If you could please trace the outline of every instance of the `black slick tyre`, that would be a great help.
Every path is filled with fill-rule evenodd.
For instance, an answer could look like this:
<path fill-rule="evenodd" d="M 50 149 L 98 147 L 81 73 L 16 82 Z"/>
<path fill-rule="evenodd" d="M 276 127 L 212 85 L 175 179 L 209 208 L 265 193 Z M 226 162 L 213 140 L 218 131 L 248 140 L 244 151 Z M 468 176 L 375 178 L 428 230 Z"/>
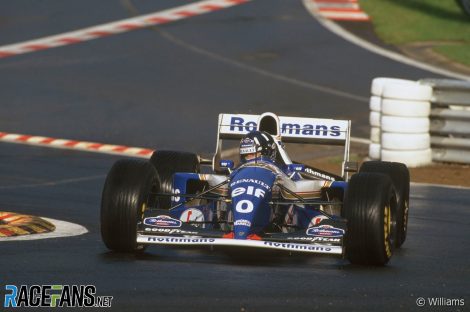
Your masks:
<path fill-rule="evenodd" d="M 156 169 L 158 173 L 160 182 L 160 193 L 173 193 L 173 185 L 172 187 L 174 173 L 179 172 L 200 173 L 200 164 L 198 156 L 195 154 L 186 152 L 170 151 L 155 151 L 150 158 L 150 162 Z M 169 208 L 171 204 L 171 198 L 168 196 L 159 198 L 159 207 L 163 209 Z"/>
<path fill-rule="evenodd" d="M 112 167 L 106 179 L 102 194 L 101 209 L 101 232 L 102 240 L 109 249 L 121 252 L 135 252 L 143 250 L 144 246 L 136 243 L 137 228 L 137 224 L 142 218 L 143 213 L 148 205 L 150 205 L 152 194 L 158 192 L 159 184 L 158 175 L 156 170 L 148 161 L 124 159 L 116 162 Z"/>
<path fill-rule="evenodd" d="M 390 260 L 393 251 L 395 236 L 395 228 L 394 221 L 396 210 L 396 201 L 394 189 L 391 181 L 389 177 L 383 174 L 371 173 L 359 173 L 352 176 L 347 189 L 343 206 L 342 216 L 347 219 L 347 231 L 345 239 L 346 256 L 351 263 L 365 265 L 384 265 Z"/>
<path fill-rule="evenodd" d="M 397 231 L 397 235 L 395 243 L 395 247 L 399 247 L 404 243 L 406 239 L 408 222 L 409 208 L 410 180 L 410 176 L 409 171 L 405 164 L 394 162 L 370 161 L 363 163 L 360 169 L 360 172 L 371 172 L 380 173 L 388 175 L 391 179 L 395 188 L 397 199 L 397 222 L 396 227 Z"/>

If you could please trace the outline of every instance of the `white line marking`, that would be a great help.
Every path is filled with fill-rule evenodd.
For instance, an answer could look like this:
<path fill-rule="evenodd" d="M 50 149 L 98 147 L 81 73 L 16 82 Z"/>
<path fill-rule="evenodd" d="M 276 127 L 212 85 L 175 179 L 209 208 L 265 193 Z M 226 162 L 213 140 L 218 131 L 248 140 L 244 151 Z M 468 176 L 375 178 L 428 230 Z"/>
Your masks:
<path fill-rule="evenodd" d="M 327 18 L 332 19 L 356 20 L 367 20 L 368 16 L 365 14 L 361 12 L 348 12 L 328 11 L 322 11 L 322 15 Z"/>
<path fill-rule="evenodd" d="M 393 60 L 401 63 L 442 75 L 465 80 L 470 80 L 470 76 L 457 73 L 431 65 L 414 60 L 398 53 L 392 52 L 364 40 L 347 31 L 337 24 L 324 18 L 316 12 L 315 5 L 309 0 L 303 0 L 303 4 L 313 17 L 317 19 L 319 23 L 332 32 L 346 40 L 365 49 Z"/>
<path fill-rule="evenodd" d="M 331 8 L 335 8 L 352 9 L 359 10 L 359 6 L 357 3 L 345 2 L 339 2 L 341 3 L 335 2 L 318 2 L 317 0 L 316 4 L 318 8 L 322 9 Z"/>
<path fill-rule="evenodd" d="M 88 232 L 86 228 L 78 224 L 73 223 L 59 220 L 41 217 L 43 219 L 54 224 L 56 228 L 53 232 L 40 234 L 34 234 L 9 237 L 0 238 L 0 242 L 7 241 L 18 241 L 35 240 L 53 238 L 69 237 L 74 236 L 82 235 Z"/>
<path fill-rule="evenodd" d="M 362 102 L 369 102 L 369 98 L 353 94 L 336 89 L 300 80 L 279 74 L 274 73 L 239 62 L 225 57 L 188 43 L 158 28 L 157 32 L 166 39 L 188 50 L 227 64 L 241 69 L 253 72 L 257 74 L 297 86 L 321 92 L 332 95 Z"/>
<path fill-rule="evenodd" d="M 447 188 L 463 190 L 470 190 L 470 187 L 457 185 L 436 184 L 432 183 L 431 183 L 412 182 L 411 183 L 412 186 L 425 187 L 436 187 Z"/>

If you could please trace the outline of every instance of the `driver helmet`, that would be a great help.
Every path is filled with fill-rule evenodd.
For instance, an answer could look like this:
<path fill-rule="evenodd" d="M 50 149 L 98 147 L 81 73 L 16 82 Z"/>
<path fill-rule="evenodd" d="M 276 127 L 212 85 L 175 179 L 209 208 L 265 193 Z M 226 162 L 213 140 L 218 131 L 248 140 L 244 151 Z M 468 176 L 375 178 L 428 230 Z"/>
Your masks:
<path fill-rule="evenodd" d="M 242 164 L 250 160 L 259 158 L 263 156 L 274 162 L 276 158 L 276 144 L 272 136 L 266 132 L 262 131 L 255 131 L 248 133 L 245 137 L 241 139 L 239 153 L 240 151 L 240 160 Z"/>

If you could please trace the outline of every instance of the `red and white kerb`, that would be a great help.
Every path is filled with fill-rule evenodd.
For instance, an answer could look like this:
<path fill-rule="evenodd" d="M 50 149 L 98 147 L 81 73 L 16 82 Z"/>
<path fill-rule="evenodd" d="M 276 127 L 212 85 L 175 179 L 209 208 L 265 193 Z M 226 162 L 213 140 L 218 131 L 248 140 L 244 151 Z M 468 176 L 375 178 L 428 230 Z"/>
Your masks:
<path fill-rule="evenodd" d="M 366 13 L 361 10 L 359 5 L 358 0 L 312 0 L 313 3 L 317 10 L 320 15 L 324 17 L 332 20 L 355 21 L 369 21 L 370 17 Z"/>
<path fill-rule="evenodd" d="M 76 150 L 101 153 L 110 154 L 127 155 L 136 157 L 149 158 L 154 151 L 151 149 L 118 145 L 105 144 L 93 142 L 71 140 L 29 135 L 0 132 L 0 142 L 5 142 L 21 144 L 32 145 L 54 148 Z"/>
<path fill-rule="evenodd" d="M 73 44 L 95 39 L 156 25 L 163 24 L 219 10 L 251 1 L 252 0 L 205 0 L 178 7 L 118 21 L 99 25 L 56 35 L 8 45 L 0 46 L 0 58 L 3 58 L 20 54 L 32 52 Z"/>

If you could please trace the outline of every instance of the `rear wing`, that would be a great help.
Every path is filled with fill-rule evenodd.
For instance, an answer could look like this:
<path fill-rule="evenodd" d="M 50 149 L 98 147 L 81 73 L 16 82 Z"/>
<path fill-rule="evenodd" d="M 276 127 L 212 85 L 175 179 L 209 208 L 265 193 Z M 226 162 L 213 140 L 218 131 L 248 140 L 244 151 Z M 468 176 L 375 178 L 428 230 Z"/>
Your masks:
<path fill-rule="evenodd" d="M 344 175 L 344 163 L 349 161 L 349 157 L 351 120 L 340 120 L 298 117 L 278 116 L 272 113 L 265 113 L 260 115 L 242 114 L 219 114 L 218 123 L 217 145 L 215 154 L 212 162 L 214 170 L 220 170 L 219 163 L 221 157 L 223 140 L 239 140 L 248 133 L 255 130 L 266 131 L 286 143 L 324 144 L 344 146 L 343 177 Z"/>

